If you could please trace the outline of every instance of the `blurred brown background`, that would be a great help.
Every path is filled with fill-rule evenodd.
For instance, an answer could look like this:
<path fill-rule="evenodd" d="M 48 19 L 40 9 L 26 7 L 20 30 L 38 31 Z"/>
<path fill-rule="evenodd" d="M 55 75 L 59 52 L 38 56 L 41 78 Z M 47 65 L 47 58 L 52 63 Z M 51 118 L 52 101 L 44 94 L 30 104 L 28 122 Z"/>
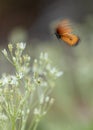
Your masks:
<path fill-rule="evenodd" d="M 1 50 L 5 46 L 10 42 L 14 43 L 15 42 L 26 42 L 28 46 L 27 49 L 32 58 L 38 57 L 41 51 L 48 52 L 49 56 L 52 60 L 54 65 L 61 70 L 63 70 L 64 74 L 57 82 L 57 84 L 52 96 L 55 97 L 55 102 L 48 114 L 41 122 L 37 130 L 84 130 L 93 130 L 93 1 L 91 0 L 18 0 L 20 1 L 12 0 L 0 0 L 0 42 Z M 54 34 L 54 31 L 52 27 L 53 22 L 60 19 L 65 19 L 63 18 L 67 18 L 72 21 L 72 25 L 74 29 L 74 33 L 80 37 L 80 41 L 78 46 L 74 47 L 69 47 L 63 42 L 57 40 Z M 4 72 L 11 73 L 11 68 L 9 63 L 5 61 L 1 55 L 0 64 L 0 73 Z"/>
<path fill-rule="evenodd" d="M 17 28 L 23 28 L 29 35 L 28 40 L 33 39 L 37 39 L 35 38 L 42 40 L 46 40 L 50 38 L 49 33 L 50 35 L 50 30 L 49 25 L 52 21 L 57 19 L 66 17 L 71 19 L 77 22 L 84 22 L 85 19 L 87 15 L 92 14 L 93 12 L 92 4 L 93 2 L 92 0 L 77 0 L 37 0 L 22 0 L 18 1 L 14 0 L 0 0 L 0 40 L 5 42 L 7 41 L 9 36 L 14 29 Z"/>

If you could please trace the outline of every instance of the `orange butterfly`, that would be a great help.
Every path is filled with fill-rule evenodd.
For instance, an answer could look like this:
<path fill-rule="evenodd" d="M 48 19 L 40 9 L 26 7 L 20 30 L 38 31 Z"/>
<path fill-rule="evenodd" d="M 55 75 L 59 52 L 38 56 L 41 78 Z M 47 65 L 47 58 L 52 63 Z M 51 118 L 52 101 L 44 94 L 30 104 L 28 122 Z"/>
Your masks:
<path fill-rule="evenodd" d="M 72 34 L 72 30 L 69 24 L 69 21 L 68 20 L 64 20 L 62 21 L 57 25 L 55 35 L 56 33 L 57 38 L 62 40 L 66 43 L 71 46 L 77 45 L 79 41 L 79 37 L 74 34 Z"/>

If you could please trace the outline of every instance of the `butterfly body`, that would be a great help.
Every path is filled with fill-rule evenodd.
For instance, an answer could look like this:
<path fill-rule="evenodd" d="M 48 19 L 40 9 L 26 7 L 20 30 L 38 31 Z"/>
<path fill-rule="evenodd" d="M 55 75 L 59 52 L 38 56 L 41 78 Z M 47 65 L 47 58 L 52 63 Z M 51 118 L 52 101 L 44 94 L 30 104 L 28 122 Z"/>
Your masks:
<path fill-rule="evenodd" d="M 70 26 L 69 27 L 69 22 L 67 20 L 63 20 L 63 21 L 59 23 L 56 29 L 55 36 L 56 34 L 57 38 L 62 40 L 66 43 L 71 46 L 77 45 L 79 41 L 79 37 L 72 33 L 72 30 Z"/>

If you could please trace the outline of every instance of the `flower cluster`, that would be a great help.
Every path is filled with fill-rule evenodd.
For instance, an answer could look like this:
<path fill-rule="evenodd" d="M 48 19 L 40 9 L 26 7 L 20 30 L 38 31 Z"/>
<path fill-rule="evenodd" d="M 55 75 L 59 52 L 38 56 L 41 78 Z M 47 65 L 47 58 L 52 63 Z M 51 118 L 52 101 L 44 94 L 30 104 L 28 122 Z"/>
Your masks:
<path fill-rule="evenodd" d="M 2 76 L 0 80 L 0 122 L 0 129 L 5 130 L 7 126 L 7 130 L 36 130 L 38 124 L 41 119 L 47 112 L 54 101 L 54 99 L 50 97 L 51 92 L 53 88 L 55 85 L 55 80 L 63 74 L 63 72 L 58 71 L 57 68 L 53 67 L 51 64 L 51 60 L 49 60 L 48 55 L 47 53 L 41 53 L 39 59 L 35 59 L 32 66 L 31 61 L 31 57 L 23 52 L 27 44 L 23 43 L 18 43 L 13 45 L 11 44 L 8 45 L 8 52 L 5 48 L 2 52 L 8 61 L 14 66 L 14 70 L 13 75 L 7 74 L 2 74 Z M 26 128 L 27 123 L 28 119 L 31 120 L 28 127 Z"/>

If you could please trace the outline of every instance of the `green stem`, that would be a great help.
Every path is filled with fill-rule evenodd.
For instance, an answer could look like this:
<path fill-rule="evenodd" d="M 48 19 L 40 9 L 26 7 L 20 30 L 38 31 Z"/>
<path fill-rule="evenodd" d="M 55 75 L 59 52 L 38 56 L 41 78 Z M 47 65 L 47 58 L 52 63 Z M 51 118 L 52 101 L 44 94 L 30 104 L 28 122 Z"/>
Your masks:
<path fill-rule="evenodd" d="M 31 123 L 31 124 L 28 129 L 29 130 L 31 130 L 33 127 L 35 122 L 35 118 L 34 118 Z"/>
<path fill-rule="evenodd" d="M 36 122 L 33 128 L 33 130 L 36 130 L 39 122 L 40 121 Z"/>
<path fill-rule="evenodd" d="M 39 119 L 37 122 L 35 117 L 32 121 L 31 125 L 30 125 L 28 130 L 36 130 L 39 122 Z"/>
<path fill-rule="evenodd" d="M 15 119 L 12 119 L 12 130 L 16 130 L 16 126 Z"/>

